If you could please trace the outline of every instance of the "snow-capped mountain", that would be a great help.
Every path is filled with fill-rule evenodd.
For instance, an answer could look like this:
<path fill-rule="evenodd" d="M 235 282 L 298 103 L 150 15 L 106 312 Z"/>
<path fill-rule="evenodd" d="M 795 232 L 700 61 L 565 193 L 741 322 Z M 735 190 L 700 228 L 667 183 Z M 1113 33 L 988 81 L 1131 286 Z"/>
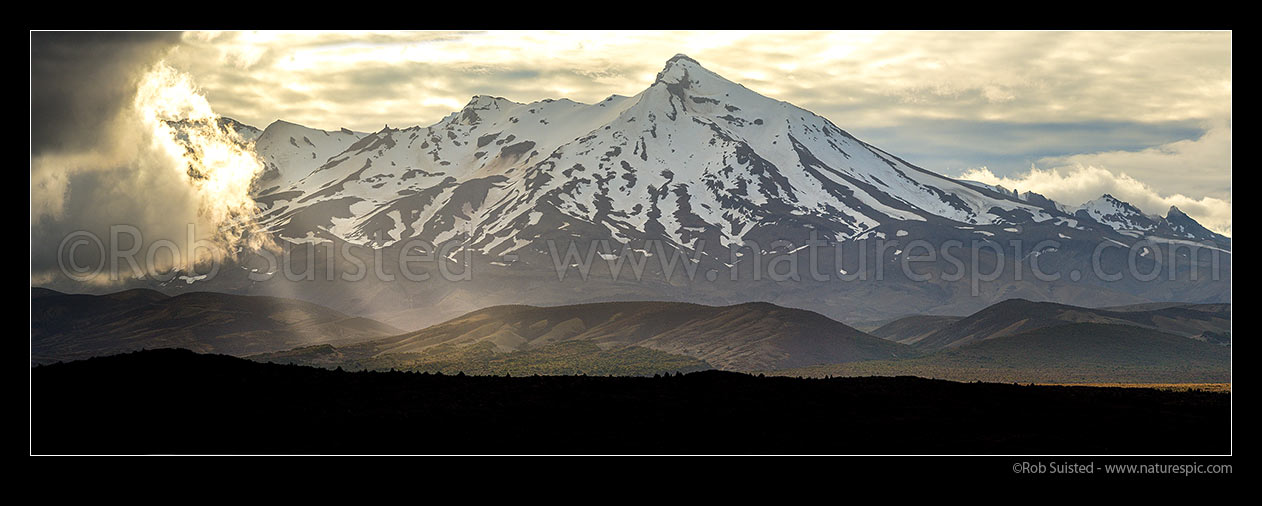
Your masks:
<path fill-rule="evenodd" d="M 412 239 L 467 248 L 480 272 L 477 282 L 465 284 L 397 283 L 299 290 L 309 300 L 407 328 L 496 303 L 521 303 L 522 284 L 558 280 L 554 247 L 603 241 L 602 260 L 629 252 L 652 256 L 650 242 L 693 259 L 701 272 L 730 270 L 701 277 L 713 283 L 676 282 L 670 275 L 627 285 L 612 273 L 577 290 L 534 285 L 531 302 L 562 304 L 603 300 L 690 300 L 722 304 L 758 300 L 811 309 L 845 321 L 918 312 L 965 313 L 1010 297 L 1103 306 L 1154 301 L 1217 302 L 1230 299 L 1230 260 L 1212 264 L 1179 251 L 1179 279 L 1078 282 L 1070 273 L 1117 272 L 1127 266 L 1128 249 L 1100 251 L 1099 244 L 1129 247 L 1147 239 L 1173 244 L 1210 241 L 1215 252 L 1230 254 L 1230 239 L 1208 231 L 1175 208 L 1165 218 L 1150 216 L 1109 195 L 1072 209 L 1037 194 L 951 179 L 918 167 L 852 136 L 827 119 L 788 103 L 768 98 L 711 72 L 687 56 L 676 55 L 642 93 L 584 104 L 561 98 L 524 104 L 482 94 L 435 124 L 373 132 L 325 131 L 279 121 L 261 131 L 237 124 L 241 138 L 252 140 L 267 169 L 255 183 L 260 225 L 289 243 L 351 243 L 376 249 L 395 259 Z M 957 258 L 974 258 L 967 269 L 977 274 L 1000 264 L 1035 262 L 1064 274 L 1052 281 L 1023 278 L 1021 268 L 1010 269 L 986 287 L 963 275 L 965 268 L 941 256 L 920 269 L 944 274 L 929 284 L 896 274 L 860 285 L 845 285 L 800 274 L 801 284 L 785 285 L 734 272 L 767 263 L 769 254 L 808 255 L 801 247 L 814 238 L 846 248 L 845 259 L 823 259 L 822 273 L 877 272 L 913 253 L 900 246 L 884 249 L 867 239 L 966 245 Z M 222 281 L 217 290 L 293 294 L 292 288 L 272 288 L 248 280 Z M 1138 264 L 1173 261 L 1141 251 Z M 1018 250 L 995 254 L 1019 239 Z M 1225 276 L 1209 276 L 1209 269 L 1225 270 Z M 857 252 L 876 260 L 854 260 Z M 1189 268 L 1205 274 L 1189 279 Z M 733 258 L 730 246 L 745 251 Z"/>
<path fill-rule="evenodd" d="M 283 121 L 276 121 L 254 135 L 255 150 L 263 159 L 265 171 L 257 180 L 255 186 L 261 189 L 260 195 L 273 195 L 279 189 L 291 187 L 300 180 L 331 161 L 334 156 L 348 149 L 367 134 L 344 129 L 332 132 L 314 129 Z"/>
<path fill-rule="evenodd" d="M 242 140 L 247 143 L 255 143 L 263 131 L 257 128 L 240 122 L 234 119 L 225 117 L 220 117 L 218 123 L 221 128 L 228 129 L 235 131 Z"/>
<path fill-rule="evenodd" d="M 926 171 L 851 136 L 826 119 L 788 103 L 767 98 L 709 71 L 683 54 L 672 58 L 649 88 L 634 97 L 613 96 L 594 105 L 562 99 L 523 104 L 496 97 L 476 96 L 463 109 L 430 126 L 382 130 L 372 134 L 318 131 L 278 121 L 259 137 L 257 150 L 280 176 L 257 196 L 265 208 L 262 222 L 282 237 L 295 240 L 333 236 L 360 244 L 383 246 L 414 237 L 436 242 L 457 239 L 490 256 L 512 252 L 551 232 L 569 227 L 623 244 L 654 238 L 691 252 L 703 238 L 706 250 L 752 239 L 767 244 L 788 230 L 810 228 L 827 240 L 845 241 L 891 221 L 928 222 L 969 226 L 1008 226 L 1025 222 L 1047 222 L 1075 226 L 1075 218 L 1003 193 L 987 191 Z"/>
<path fill-rule="evenodd" d="M 1132 205 L 1117 199 L 1109 194 L 1104 194 L 1099 198 L 1085 203 L 1076 210 L 1074 214 L 1107 226 L 1118 231 L 1134 231 L 1147 232 L 1156 231 L 1161 220 L 1160 216 L 1151 216 L 1144 213 Z"/>
<path fill-rule="evenodd" d="M 1171 206 L 1166 215 L 1164 220 L 1174 234 L 1181 235 L 1186 238 L 1196 240 L 1223 242 L 1230 244 L 1230 239 L 1209 230 L 1184 213 L 1175 206 Z"/>
<path fill-rule="evenodd" d="M 1135 237 L 1169 238 L 1230 244 L 1230 239 L 1207 229 L 1172 205 L 1165 217 L 1144 213 L 1134 206 L 1105 193 L 1099 198 L 1085 203 L 1075 210 L 1075 215 L 1107 226 L 1117 232 Z"/>

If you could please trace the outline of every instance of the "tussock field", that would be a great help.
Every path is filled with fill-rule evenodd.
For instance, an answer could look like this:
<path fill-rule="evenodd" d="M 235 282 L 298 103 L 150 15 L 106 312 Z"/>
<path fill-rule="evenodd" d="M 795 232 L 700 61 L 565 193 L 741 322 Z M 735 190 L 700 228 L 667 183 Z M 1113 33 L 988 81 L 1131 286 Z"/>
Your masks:
<path fill-rule="evenodd" d="M 1194 391 L 1231 393 L 1231 383 L 1040 383 L 1040 385 L 1051 386 L 1076 386 L 1110 388 L 1148 388 L 1167 391 Z"/>

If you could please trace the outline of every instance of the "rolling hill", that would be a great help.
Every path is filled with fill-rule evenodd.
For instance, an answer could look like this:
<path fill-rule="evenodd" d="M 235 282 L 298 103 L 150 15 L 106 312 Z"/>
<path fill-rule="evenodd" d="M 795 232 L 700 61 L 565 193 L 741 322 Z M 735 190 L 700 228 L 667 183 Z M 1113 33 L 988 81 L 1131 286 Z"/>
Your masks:
<path fill-rule="evenodd" d="M 905 344 L 914 345 L 922 339 L 946 326 L 963 319 L 963 317 L 956 316 L 913 315 L 892 321 L 869 332 L 872 335 L 885 339 Z"/>
<path fill-rule="evenodd" d="M 720 369 L 739 370 L 770 369 L 877 359 L 893 359 L 916 355 L 910 347 L 877 338 L 813 312 L 762 303 L 714 306 L 674 302 L 620 302 L 547 307 L 517 305 L 486 308 L 418 331 L 331 349 L 304 349 L 253 357 L 260 360 L 326 365 L 345 364 L 433 363 L 435 357 L 465 349 L 490 354 L 509 354 L 525 352 L 553 353 L 559 345 L 576 342 L 591 343 L 590 351 L 645 349 L 678 357 L 690 357 Z"/>
<path fill-rule="evenodd" d="M 1227 347 L 1137 326 L 1100 323 L 1069 323 L 993 338 L 915 358 L 899 361 L 870 361 L 778 371 L 772 374 L 800 376 L 887 376 L 906 375 L 962 381 L 1051 382 L 1079 383 L 1094 382 L 1120 383 L 1169 382 L 1231 382 L 1231 349 Z"/>
<path fill-rule="evenodd" d="M 143 349 L 166 348 L 184 348 L 203 353 L 219 353 L 240 356 L 318 344 L 348 344 L 399 333 L 399 329 L 368 319 L 350 316 L 315 304 L 276 297 L 231 295 L 218 293 L 196 292 L 170 297 L 152 290 L 138 289 L 103 295 L 69 294 L 33 287 L 31 305 L 31 363 L 46 363 L 81 359 Z"/>
<path fill-rule="evenodd" d="M 959 347 L 1000 337 L 1072 323 L 1093 323 L 1136 326 L 1185 337 L 1198 337 L 1207 332 L 1216 333 L 1231 332 L 1231 304 L 1161 304 L 1099 309 L 1087 308 L 1049 302 L 1035 302 L 1023 299 L 1009 299 L 986 308 L 967 317 L 951 320 L 947 317 L 918 316 L 900 319 L 874 331 L 873 335 L 908 344 L 914 344 L 918 349 L 931 351 Z"/>

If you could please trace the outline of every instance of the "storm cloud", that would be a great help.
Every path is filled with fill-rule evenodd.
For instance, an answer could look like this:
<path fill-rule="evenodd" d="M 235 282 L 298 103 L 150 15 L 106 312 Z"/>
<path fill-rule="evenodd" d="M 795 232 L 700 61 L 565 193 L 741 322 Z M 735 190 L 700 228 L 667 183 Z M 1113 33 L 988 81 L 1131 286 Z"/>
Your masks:
<path fill-rule="evenodd" d="M 31 32 L 31 155 L 35 157 L 50 152 L 82 152 L 97 149 L 109 138 L 109 126 L 133 99 L 137 82 L 147 66 L 155 62 L 180 41 L 181 34 L 177 32 Z"/>
<path fill-rule="evenodd" d="M 192 245 L 210 241 L 237 241 L 240 234 L 230 225 L 248 204 L 248 185 L 260 166 L 255 155 L 217 126 L 216 116 L 189 76 L 161 63 L 180 36 L 172 33 L 67 33 L 36 32 L 32 34 L 31 202 L 32 280 L 48 280 L 57 276 L 62 245 L 77 234 L 89 234 L 108 244 L 111 233 L 123 226 L 131 243 L 118 244 L 126 250 L 137 244 L 146 252 L 161 241 L 174 244 L 183 258 L 164 250 L 140 268 L 145 271 L 188 267 L 195 258 Z M 140 273 L 133 271 L 88 280 L 95 282 L 111 282 Z M 187 120 L 179 138 L 175 137 L 172 122 Z M 82 260 L 91 263 L 99 262 L 99 251 Z"/>

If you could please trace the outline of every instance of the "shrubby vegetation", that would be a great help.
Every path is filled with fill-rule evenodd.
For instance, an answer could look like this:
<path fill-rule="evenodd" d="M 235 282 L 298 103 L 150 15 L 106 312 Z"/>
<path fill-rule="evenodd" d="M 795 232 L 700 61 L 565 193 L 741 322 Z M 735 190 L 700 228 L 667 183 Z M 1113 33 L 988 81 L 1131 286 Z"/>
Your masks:
<path fill-rule="evenodd" d="M 506 353 L 498 352 L 492 342 L 485 341 L 467 345 L 441 344 L 417 353 L 392 353 L 373 356 L 354 356 L 353 349 L 341 350 L 326 346 L 318 346 L 281 354 L 260 355 L 250 358 L 263 362 L 339 367 L 349 370 L 430 372 L 434 373 L 503 376 L 548 375 L 594 375 L 649 376 L 665 372 L 690 372 L 711 369 L 708 364 L 697 359 L 636 346 L 605 350 L 590 341 L 569 341 L 542 346 L 535 349 Z"/>
<path fill-rule="evenodd" d="M 780 375 L 816 377 L 835 376 L 913 376 L 961 381 L 1099 383 L 1139 382 L 1176 383 L 1214 383 L 1231 381 L 1230 348 L 1132 326 L 1082 323 L 1048 328 L 987 341 L 922 357 L 896 361 L 871 361 L 823 365 L 771 372 Z"/>

